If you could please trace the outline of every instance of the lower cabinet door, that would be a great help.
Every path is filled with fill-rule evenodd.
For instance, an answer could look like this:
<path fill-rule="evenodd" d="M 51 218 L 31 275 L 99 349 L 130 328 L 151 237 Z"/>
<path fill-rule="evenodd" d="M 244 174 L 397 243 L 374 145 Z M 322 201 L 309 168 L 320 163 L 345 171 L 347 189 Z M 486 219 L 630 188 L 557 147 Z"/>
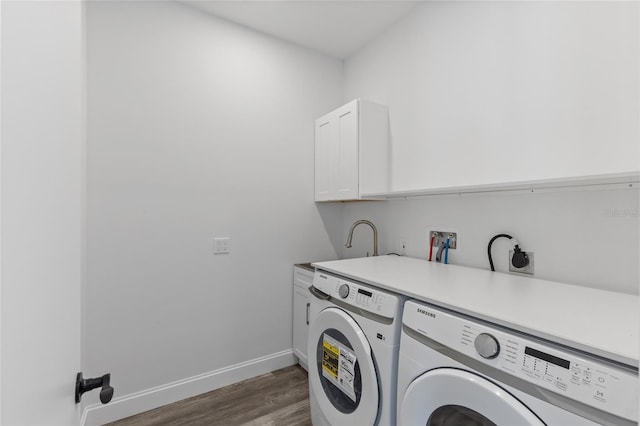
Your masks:
<path fill-rule="evenodd" d="M 310 307 L 309 296 L 309 292 L 307 288 L 303 288 L 299 286 L 294 286 L 293 305 L 293 345 L 294 355 L 298 358 L 300 365 L 307 370 L 307 345 L 309 322 Z"/>

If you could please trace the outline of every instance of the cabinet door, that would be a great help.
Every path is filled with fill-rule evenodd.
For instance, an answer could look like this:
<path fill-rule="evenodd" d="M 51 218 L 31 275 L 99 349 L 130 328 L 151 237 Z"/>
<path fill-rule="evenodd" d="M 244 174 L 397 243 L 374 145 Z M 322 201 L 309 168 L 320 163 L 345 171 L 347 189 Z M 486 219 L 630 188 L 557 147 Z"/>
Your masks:
<path fill-rule="evenodd" d="M 298 358 L 301 365 L 306 369 L 307 367 L 307 344 L 309 320 L 309 310 L 310 306 L 309 301 L 309 293 L 307 287 L 294 286 L 293 309 L 293 345 L 294 355 Z"/>
<path fill-rule="evenodd" d="M 341 200 L 350 199 L 358 199 L 359 195 L 358 182 L 359 173 L 358 168 L 359 130 L 358 132 L 358 105 L 357 101 L 353 101 L 336 110 L 337 143 L 334 175 L 335 179 L 335 196 L 333 199 Z"/>
<path fill-rule="evenodd" d="M 333 166 L 338 139 L 337 124 L 331 114 L 316 120 L 315 143 L 315 201 L 325 201 L 333 199 Z"/>

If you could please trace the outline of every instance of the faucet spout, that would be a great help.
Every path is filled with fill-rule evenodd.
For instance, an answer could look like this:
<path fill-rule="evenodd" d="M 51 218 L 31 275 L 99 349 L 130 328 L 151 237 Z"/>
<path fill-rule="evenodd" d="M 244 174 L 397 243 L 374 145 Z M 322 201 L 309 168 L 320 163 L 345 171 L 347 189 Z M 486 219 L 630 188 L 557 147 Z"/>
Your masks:
<path fill-rule="evenodd" d="M 349 231 L 347 241 L 345 245 L 348 249 L 352 247 L 352 242 L 354 229 L 361 224 L 365 224 L 370 226 L 373 232 L 373 256 L 378 256 L 378 234 L 376 226 L 370 221 L 366 220 L 359 220 L 354 222 L 351 227 Z"/>

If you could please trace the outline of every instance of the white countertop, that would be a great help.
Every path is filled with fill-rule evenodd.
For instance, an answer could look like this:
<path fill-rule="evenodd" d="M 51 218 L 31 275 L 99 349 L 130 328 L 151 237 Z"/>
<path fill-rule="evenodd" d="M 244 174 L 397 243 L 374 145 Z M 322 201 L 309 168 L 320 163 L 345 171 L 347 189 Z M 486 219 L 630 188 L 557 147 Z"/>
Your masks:
<path fill-rule="evenodd" d="M 629 365 L 637 366 L 640 358 L 640 300 L 639 296 L 589 288 L 522 276 L 398 256 L 379 256 L 372 257 L 312 263 L 316 268 L 386 289 L 463 313 Z"/>

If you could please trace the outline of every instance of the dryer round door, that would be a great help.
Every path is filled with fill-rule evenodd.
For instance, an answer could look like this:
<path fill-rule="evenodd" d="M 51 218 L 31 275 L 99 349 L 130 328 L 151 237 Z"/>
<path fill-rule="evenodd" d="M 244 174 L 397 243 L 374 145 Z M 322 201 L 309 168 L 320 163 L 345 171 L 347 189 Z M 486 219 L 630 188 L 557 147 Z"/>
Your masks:
<path fill-rule="evenodd" d="M 329 423 L 333 425 L 359 424 L 366 425 L 373 425 L 378 417 L 379 407 L 379 394 L 378 377 L 369 343 L 364 333 L 354 319 L 341 309 L 330 307 L 321 311 L 310 327 L 308 344 L 309 382 L 318 406 Z"/>
<path fill-rule="evenodd" d="M 543 422 L 530 410 L 510 393 L 488 380 L 474 373 L 452 368 L 439 368 L 427 372 L 415 379 L 408 387 L 399 410 L 399 424 L 406 425 L 452 426 L 457 425 L 480 426 L 513 425 L 544 426 Z"/>

